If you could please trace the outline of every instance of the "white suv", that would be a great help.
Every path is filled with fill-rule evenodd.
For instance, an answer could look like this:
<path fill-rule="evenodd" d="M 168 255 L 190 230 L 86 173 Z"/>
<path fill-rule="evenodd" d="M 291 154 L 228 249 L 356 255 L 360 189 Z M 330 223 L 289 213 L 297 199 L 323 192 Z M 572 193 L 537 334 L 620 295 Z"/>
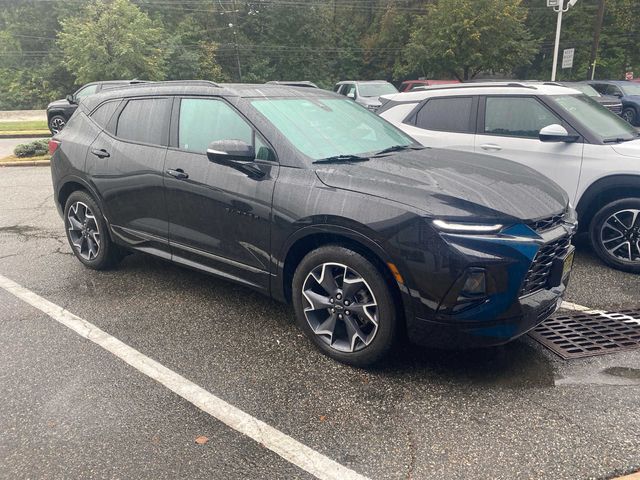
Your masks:
<path fill-rule="evenodd" d="M 626 271 L 640 272 L 640 133 L 626 122 L 578 91 L 551 83 L 506 82 L 502 83 L 472 83 L 432 87 L 419 91 L 383 96 L 377 113 L 428 147 L 472 151 L 505 158 L 530 166 L 553 180 L 565 189 L 578 212 L 582 231 L 589 233 L 595 252 L 609 265 Z"/>

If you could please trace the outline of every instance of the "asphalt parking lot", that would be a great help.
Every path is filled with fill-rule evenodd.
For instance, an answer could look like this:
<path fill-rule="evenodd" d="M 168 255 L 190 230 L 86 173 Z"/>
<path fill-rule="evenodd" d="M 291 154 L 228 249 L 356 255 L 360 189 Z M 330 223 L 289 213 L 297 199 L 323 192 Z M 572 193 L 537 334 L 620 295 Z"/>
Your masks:
<path fill-rule="evenodd" d="M 47 168 L 0 168 L 0 275 L 75 314 L 214 395 L 347 468 L 371 478 L 436 479 L 610 478 L 640 469 L 640 350 L 570 361 L 559 359 L 527 336 L 503 347 L 477 351 L 431 351 L 409 346 L 383 366 L 368 372 L 339 365 L 318 353 L 293 325 L 291 309 L 242 287 L 139 254 L 128 256 L 115 271 L 97 272 L 85 269 L 72 255 L 52 199 L 50 172 Z M 0 289 L 0 478 L 312 478 L 309 473 L 203 411 L 86 338 L 80 336 L 4 289 Z M 640 276 L 610 270 L 598 261 L 580 240 L 568 301 L 595 309 L 611 310 L 640 308 Z M 209 439 L 202 446 L 194 441 L 201 435 Z"/>

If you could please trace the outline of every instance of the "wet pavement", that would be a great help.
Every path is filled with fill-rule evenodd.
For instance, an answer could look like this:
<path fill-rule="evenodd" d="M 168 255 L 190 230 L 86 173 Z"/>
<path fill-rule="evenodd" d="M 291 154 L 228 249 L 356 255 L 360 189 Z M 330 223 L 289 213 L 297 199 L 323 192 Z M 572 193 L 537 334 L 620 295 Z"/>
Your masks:
<path fill-rule="evenodd" d="M 640 469 L 640 350 L 570 361 L 560 359 L 527 337 L 498 348 L 470 351 L 436 351 L 407 346 L 383 366 L 367 371 L 348 368 L 319 355 L 293 325 L 291 309 L 247 289 L 140 254 L 129 255 L 115 270 L 100 273 L 86 269 L 72 256 L 53 202 L 49 169 L 20 167 L 0 169 L 0 273 L 86 320 L 228 402 L 353 470 L 372 478 L 477 479 L 549 478 L 558 479 L 606 478 Z M 110 354 L 0 288 L 0 478 L 310 478 L 307 473 L 212 418 Z M 640 307 L 640 276 L 613 271 L 602 265 L 581 241 L 568 301 L 598 309 L 634 308 Z M 202 434 L 210 439 L 204 446 L 193 441 Z"/>

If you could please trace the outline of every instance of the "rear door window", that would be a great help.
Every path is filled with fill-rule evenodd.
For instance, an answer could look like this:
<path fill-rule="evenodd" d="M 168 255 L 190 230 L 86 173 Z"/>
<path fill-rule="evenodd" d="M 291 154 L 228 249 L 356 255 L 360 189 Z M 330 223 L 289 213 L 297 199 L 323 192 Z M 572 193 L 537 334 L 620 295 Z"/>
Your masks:
<path fill-rule="evenodd" d="M 552 124 L 563 124 L 560 119 L 534 97 L 487 97 L 486 101 L 484 125 L 484 133 L 492 135 L 521 137 L 528 138 L 538 138 L 539 132 L 542 128 Z"/>
<path fill-rule="evenodd" d="M 445 98 L 433 98 L 427 101 L 417 114 L 416 119 L 416 126 L 423 129 L 439 131 L 463 133 L 473 133 L 475 128 L 472 117 L 473 103 L 473 97 L 449 97 Z"/>
<path fill-rule="evenodd" d="M 168 118 L 170 104 L 168 98 L 150 98 L 146 99 L 137 99 L 129 100 L 119 116 L 115 135 L 122 139 L 142 143 L 158 145 L 163 145 L 167 134 Z"/>
<path fill-rule="evenodd" d="M 109 121 L 115 112 L 119 104 L 120 100 L 119 98 L 118 100 L 105 102 L 96 109 L 94 111 L 91 115 L 92 119 L 97 123 L 103 128 L 106 128 L 109 123 Z"/>

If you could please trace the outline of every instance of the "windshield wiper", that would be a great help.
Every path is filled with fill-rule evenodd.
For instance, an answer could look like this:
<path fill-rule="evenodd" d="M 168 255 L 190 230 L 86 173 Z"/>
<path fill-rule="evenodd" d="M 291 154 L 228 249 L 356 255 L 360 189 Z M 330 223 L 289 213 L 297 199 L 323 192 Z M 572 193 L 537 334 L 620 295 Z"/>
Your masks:
<path fill-rule="evenodd" d="M 323 164 L 340 163 L 359 162 L 368 161 L 369 159 L 368 157 L 364 157 L 356 155 L 337 155 L 313 161 L 312 164 Z"/>
<path fill-rule="evenodd" d="M 619 143 L 634 140 L 634 138 L 614 137 L 609 138 L 603 139 L 603 143 Z"/>
<path fill-rule="evenodd" d="M 423 147 L 407 145 L 396 145 L 389 147 L 377 152 L 376 152 L 374 156 L 382 155 L 383 154 L 390 153 L 407 150 L 421 150 L 427 147 Z"/>

